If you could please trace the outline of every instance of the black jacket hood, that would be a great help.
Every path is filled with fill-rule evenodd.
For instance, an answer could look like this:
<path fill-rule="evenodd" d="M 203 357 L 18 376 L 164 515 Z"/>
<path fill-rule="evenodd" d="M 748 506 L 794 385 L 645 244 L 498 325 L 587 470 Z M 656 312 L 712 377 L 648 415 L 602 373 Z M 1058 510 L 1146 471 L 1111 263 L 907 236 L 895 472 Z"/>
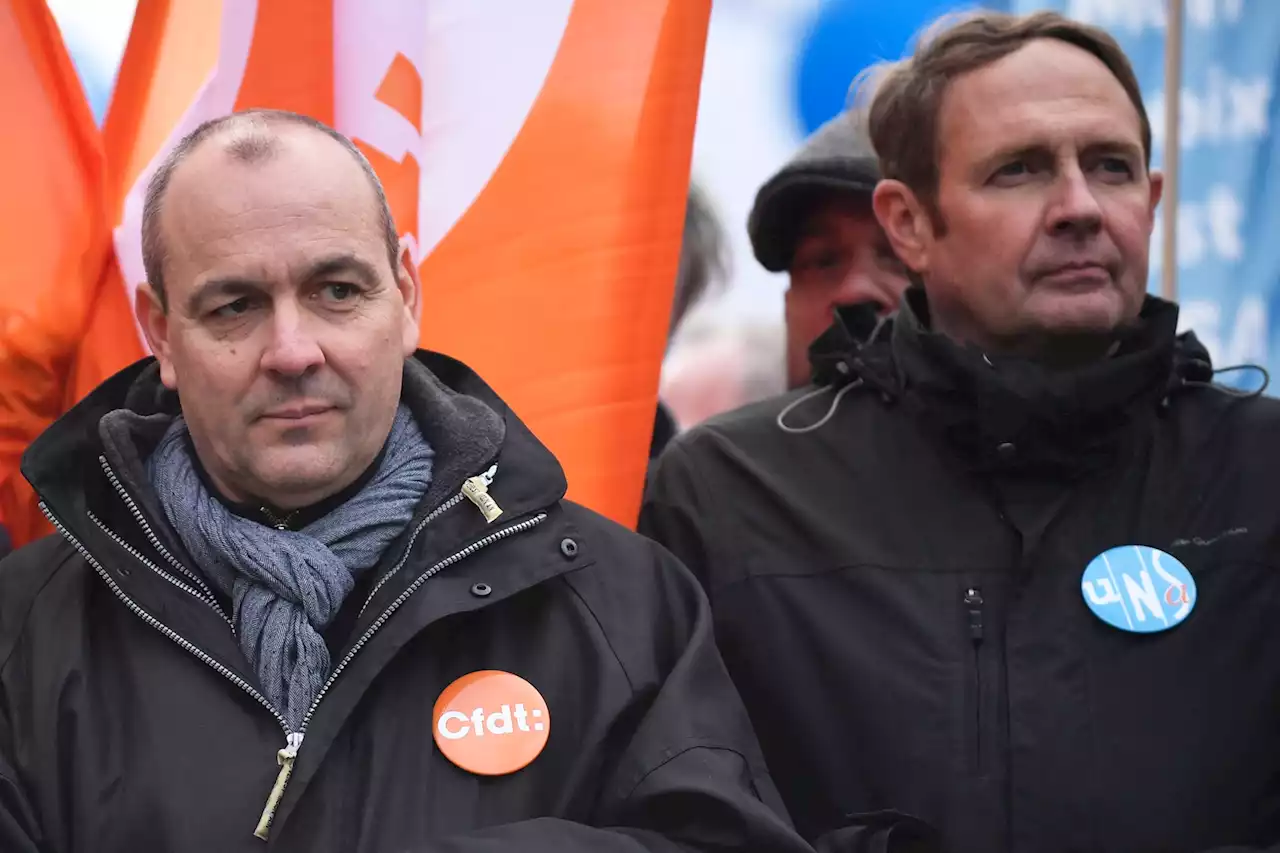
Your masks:
<path fill-rule="evenodd" d="M 840 309 L 835 322 L 810 348 L 815 383 L 838 390 L 855 381 L 880 394 L 887 405 L 905 404 L 956 447 L 972 468 L 983 470 L 1082 472 L 1111 461 L 1128 424 L 1157 414 L 1181 387 L 1211 381 L 1214 370 L 1207 350 L 1191 332 L 1177 334 L 1178 306 L 1148 295 L 1135 325 L 1118 334 L 1112 357 L 1074 369 L 1054 370 L 1024 359 L 989 356 L 976 347 L 958 343 L 930 329 L 928 301 L 922 288 L 909 288 L 899 312 L 871 328 L 857 307 Z"/>

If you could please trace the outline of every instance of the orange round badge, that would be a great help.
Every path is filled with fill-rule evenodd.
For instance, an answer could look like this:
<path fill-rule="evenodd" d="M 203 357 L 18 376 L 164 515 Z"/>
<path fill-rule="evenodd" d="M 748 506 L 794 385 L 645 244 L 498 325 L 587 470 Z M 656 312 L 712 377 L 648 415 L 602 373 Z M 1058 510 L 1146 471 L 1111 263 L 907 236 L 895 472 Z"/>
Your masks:
<path fill-rule="evenodd" d="M 494 776 L 509 774 L 521 770 L 533 761 L 545 747 L 550 731 L 550 715 L 545 700 L 534 686 L 519 676 L 503 671 L 487 670 L 470 673 L 450 684 L 438 698 L 433 711 L 433 731 L 436 744 L 444 756 L 460 768 L 477 775 Z"/>

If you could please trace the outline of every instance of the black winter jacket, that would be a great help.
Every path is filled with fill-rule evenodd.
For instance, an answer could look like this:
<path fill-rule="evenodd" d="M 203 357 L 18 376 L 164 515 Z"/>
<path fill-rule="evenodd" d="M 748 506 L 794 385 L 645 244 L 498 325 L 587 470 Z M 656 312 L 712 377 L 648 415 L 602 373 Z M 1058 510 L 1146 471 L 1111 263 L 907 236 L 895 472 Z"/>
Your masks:
<path fill-rule="evenodd" d="M 375 571 L 380 582 L 342 608 L 352 628 L 334 656 L 333 675 L 303 729 L 293 734 L 262 694 L 220 607 L 174 540 L 142 474 L 142 461 L 178 404 L 159 387 L 156 368 L 142 362 L 110 380 L 41 437 L 25 457 L 24 469 L 62 535 L 37 542 L 0 563 L 0 849 L 6 853 L 290 851 L 360 853 L 546 851 L 806 850 L 781 816 L 742 706 L 714 646 L 706 602 L 694 578 L 664 550 L 562 498 L 566 481 L 556 460 L 486 386 L 460 363 L 422 352 L 407 364 L 404 396 L 436 453 L 433 482 L 417 518 Z M 531 765 L 508 776 L 476 777 L 448 761 L 433 742 L 433 705 L 448 684 L 479 669 L 521 675 L 543 694 L 552 719 L 549 742 Z M 254 833 L 278 776 L 287 734 L 304 736 L 264 844 Z M 492 524 L 460 491 L 465 480 L 497 464 L 489 494 L 503 512 Z"/>
<path fill-rule="evenodd" d="M 1214 387 L 1207 354 L 1192 335 L 1176 336 L 1176 306 L 1149 298 L 1140 323 L 1109 360 L 1083 369 L 1053 374 L 1027 362 L 996 360 L 928 331 L 924 294 L 913 290 L 903 311 L 862 348 L 838 324 L 813 349 L 820 386 L 730 414 L 679 437 L 658 464 L 640 525 L 694 569 L 709 590 L 720 649 L 748 705 L 772 772 L 799 830 L 811 840 L 835 829 L 912 830 L 907 814 L 936 828 L 948 853 L 1104 851 L 1150 853 L 1280 845 L 1280 404 Z M 1143 635 L 1120 631 L 1094 617 L 1082 594 L 1082 574 L 1094 556 L 1131 543 L 1161 549 L 1185 564 L 1199 588 L 1194 610 L 1172 631 Z"/>

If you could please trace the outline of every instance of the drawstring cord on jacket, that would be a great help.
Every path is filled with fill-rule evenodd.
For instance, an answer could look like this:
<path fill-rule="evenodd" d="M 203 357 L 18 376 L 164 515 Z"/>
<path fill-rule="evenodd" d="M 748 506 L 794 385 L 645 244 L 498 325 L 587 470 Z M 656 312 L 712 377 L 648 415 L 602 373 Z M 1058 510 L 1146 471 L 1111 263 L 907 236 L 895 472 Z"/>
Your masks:
<path fill-rule="evenodd" d="M 1193 387 L 1208 387 L 1244 401 L 1261 396 L 1270 385 L 1270 373 L 1261 365 L 1245 363 L 1214 369 L 1209 361 L 1197 358 L 1189 360 L 1174 371 L 1170 379 L 1167 391 L 1160 404 L 1162 410 L 1169 410 L 1172 396 L 1181 390 Z M 856 377 L 837 389 L 835 383 L 824 385 L 803 395 L 784 408 L 776 418 L 777 425 L 783 432 L 793 435 L 803 435 L 820 429 L 833 418 L 844 396 L 851 391 L 865 384 L 861 377 Z M 791 426 L 785 420 L 799 407 L 820 396 L 831 392 L 835 395 L 823 416 L 813 423 L 805 426 Z M 1214 383 L 1215 376 L 1252 370 L 1262 376 L 1262 384 L 1256 389 L 1245 391 Z M 836 371 L 846 377 L 851 373 L 848 362 L 842 361 L 835 365 Z M 866 343 L 871 344 L 884 326 L 883 322 L 876 326 Z"/>
<path fill-rule="evenodd" d="M 1270 385 L 1270 373 L 1261 365 L 1244 363 L 1216 369 L 1212 372 L 1214 376 L 1236 372 L 1253 371 L 1261 374 L 1262 380 L 1261 386 L 1253 390 L 1242 390 L 1215 384 L 1211 382 L 1202 384 L 1217 388 L 1224 393 L 1246 399 L 1251 399 L 1262 395 Z M 1201 383 L 1188 382 L 1193 385 Z"/>
<path fill-rule="evenodd" d="M 810 425 L 802 427 L 794 427 L 787 424 L 785 420 L 788 415 L 801 405 L 808 401 L 833 390 L 834 386 L 829 385 L 821 387 L 802 396 L 783 409 L 777 417 L 776 421 L 779 428 L 786 433 L 794 435 L 800 435 L 812 432 L 822 427 L 833 418 L 839 405 L 845 394 L 854 389 L 864 384 L 862 378 L 858 378 L 839 389 L 826 412 L 819 420 Z M 838 366 L 847 370 L 847 366 L 842 363 Z"/>
<path fill-rule="evenodd" d="M 1202 359 L 1192 359 L 1186 363 L 1185 367 L 1174 372 L 1171 378 L 1167 392 L 1161 403 L 1162 410 L 1167 410 L 1170 406 L 1172 396 L 1181 390 L 1194 387 L 1212 388 L 1224 394 L 1243 400 L 1253 399 L 1262 395 L 1270 385 L 1270 373 L 1261 365 L 1245 363 L 1214 369 L 1209 362 Z M 1262 383 L 1258 388 L 1251 390 L 1240 390 L 1213 382 L 1215 376 L 1253 370 L 1261 375 Z"/>
<path fill-rule="evenodd" d="M 827 424 L 834 416 L 844 396 L 851 391 L 866 384 L 861 377 L 855 377 L 838 389 L 834 383 L 825 385 L 803 395 L 784 408 L 776 417 L 776 424 L 783 432 L 793 435 L 801 435 L 813 432 Z M 805 403 L 822 395 L 834 391 L 835 395 L 825 414 L 815 423 L 801 427 L 792 426 L 786 423 L 786 418 L 794 411 Z M 858 349 L 873 343 L 888 324 L 889 316 L 881 317 L 867 339 Z M 835 370 L 844 377 L 849 377 L 851 370 L 848 361 L 841 361 L 835 364 Z"/>

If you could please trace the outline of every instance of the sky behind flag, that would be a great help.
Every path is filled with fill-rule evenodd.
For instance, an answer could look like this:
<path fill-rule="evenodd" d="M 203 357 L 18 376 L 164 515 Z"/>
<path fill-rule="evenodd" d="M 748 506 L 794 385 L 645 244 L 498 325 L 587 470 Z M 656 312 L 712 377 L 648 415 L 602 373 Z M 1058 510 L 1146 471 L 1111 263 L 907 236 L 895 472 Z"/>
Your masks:
<path fill-rule="evenodd" d="M 95 118 L 101 123 L 105 115 L 115 76 L 129 33 L 137 0 L 46 0 L 58 24 L 72 59 L 78 70 Z"/>

